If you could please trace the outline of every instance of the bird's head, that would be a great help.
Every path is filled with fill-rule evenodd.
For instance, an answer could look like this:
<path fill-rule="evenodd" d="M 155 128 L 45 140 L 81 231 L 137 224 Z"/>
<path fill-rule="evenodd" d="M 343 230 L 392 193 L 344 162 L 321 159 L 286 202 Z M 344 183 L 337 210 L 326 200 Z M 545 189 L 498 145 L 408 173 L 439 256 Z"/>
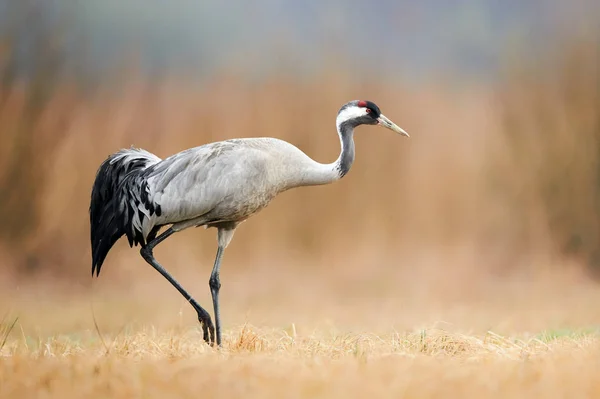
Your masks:
<path fill-rule="evenodd" d="M 343 105 L 340 109 L 337 116 L 336 122 L 339 132 L 343 131 L 343 126 L 346 125 L 353 128 L 362 125 L 380 125 L 406 137 L 410 137 L 408 133 L 402 129 L 381 113 L 379 107 L 371 101 L 358 100 L 354 100 Z"/>

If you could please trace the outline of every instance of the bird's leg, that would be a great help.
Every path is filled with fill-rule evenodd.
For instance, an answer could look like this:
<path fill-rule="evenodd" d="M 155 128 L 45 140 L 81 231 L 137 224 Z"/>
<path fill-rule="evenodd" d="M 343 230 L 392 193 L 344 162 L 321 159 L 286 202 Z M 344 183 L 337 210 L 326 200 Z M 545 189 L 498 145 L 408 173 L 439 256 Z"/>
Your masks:
<path fill-rule="evenodd" d="M 228 246 L 234 234 L 237 224 L 238 223 L 223 223 L 218 228 L 218 248 L 212 272 L 209 281 L 213 303 L 216 329 L 216 338 L 217 346 L 221 346 L 222 339 L 221 330 L 221 324 L 219 304 L 219 291 L 221 287 L 219 276 L 221 261 L 225 248 Z"/>
<path fill-rule="evenodd" d="M 221 324 L 220 320 L 219 299 L 219 292 L 221 285 L 219 275 L 221 261 L 224 249 L 225 248 L 219 245 L 216 256 L 212 272 L 209 281 L 213 303 L 216 329 L 216 340 L 217 346 L 221 346 Z"/>
<path fill-rule="evenodd" d="M 174 286 L 191 305 L 196 311 L 203 330 L 203 340 L 210 344 L 213 344 L 215 339 L 215 333 L 213 324 L 209 313 L 183 288 L 156 260 L 153 255 L 153 251 L 154 247 L 163 241 L 176 231 L 170 228 L 164 232 L 141 248 L 140 253 L 145 260 Z"/>

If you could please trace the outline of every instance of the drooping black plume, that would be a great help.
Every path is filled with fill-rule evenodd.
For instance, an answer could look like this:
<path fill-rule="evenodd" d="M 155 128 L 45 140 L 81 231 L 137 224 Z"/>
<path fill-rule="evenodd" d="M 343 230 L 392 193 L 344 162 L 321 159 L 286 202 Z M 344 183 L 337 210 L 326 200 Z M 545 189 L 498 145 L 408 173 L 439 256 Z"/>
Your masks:
<path fill-rule="evenodd" d="M 158 157 L 144 150 L 132 148 L 118 151 L 107 158 L 98 169 L 92 189 L 90 207 L 90 233 L 92 253 L 92 274 L 97 276 L 108 253 L 117 240 L 124 235 L 127 235 L 130 246 L 139 244 L 144 245 L 145 241 L 141 230 L 133 227 L 132 223 L 137 212 L 140 219 L 138 204 L 144 204 L 151 214 L 156 213 L 160 215 L 160 207 L 150 201 L 148 197 L 148 187 L 143 175 L 144 170 L 162 160 Z"/>

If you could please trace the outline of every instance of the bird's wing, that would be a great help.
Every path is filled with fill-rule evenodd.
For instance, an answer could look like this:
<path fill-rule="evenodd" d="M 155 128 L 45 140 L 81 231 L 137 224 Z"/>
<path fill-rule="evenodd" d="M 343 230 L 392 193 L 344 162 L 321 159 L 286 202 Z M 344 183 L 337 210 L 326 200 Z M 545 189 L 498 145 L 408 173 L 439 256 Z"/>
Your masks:
<path fill-rule="evenodd" d="M 153 200 L 161 206 L 162 213 L 153 224 L 167 224 L 197 218 L 219 208 L 219 212 L 228 212 L 235 213 L 235 209 L 246 205 L 241 202 L 252 202 L 252 194 L 260 191 L 260 187 L 264 182 L 267 155 L 261 147 L 245 140 L 228 140 L 186 150 L 162 161 L 148 171 L 147 178 Z"/>

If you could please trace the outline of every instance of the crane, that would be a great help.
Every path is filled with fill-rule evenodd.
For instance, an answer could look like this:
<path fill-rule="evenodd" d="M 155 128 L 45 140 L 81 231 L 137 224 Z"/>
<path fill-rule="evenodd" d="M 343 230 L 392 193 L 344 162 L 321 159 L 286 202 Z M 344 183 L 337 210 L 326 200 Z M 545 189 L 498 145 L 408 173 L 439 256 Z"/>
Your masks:
<path fill-rule="evenodd" d="M 328 184 L 339 180 L 349 172 L 355 158 L 354 129 L 360 125 L 379 125 L 407 137 L 407 133 L 382 114 L 378 106 L 371 101 L 353 100 L 343 105 L 338 111 L 336 125 L 341 145 L 340 155 L 334 163 L 323 164 L 313 160 L 294 145 L 280 139 L 265 137 L 232 139 L 209 143 L 182 151 L 163 159 L 145 150 L 136 148 L 122 149 L 108 157 L 99 167 L 93 184 L 89 211 L 92 260 L 92 277 L 99 274 L 108 252 L 124 234 L 131 247 L 140 245 L 140 256 L 173 285 L 196 311 L 202 327 L 204 341 L 214 346 L 216 329 L 216 346 L 221 347 L 221 322 L 219 306 L 220 268 L 224 251 L 230 243 L 239 224 L 268 205 L 278 194 L 296 187 Z M 154 257 L 153 249 L 173 234 L 189 227 L 217 228 L 217 251 L 209 282 L 213 304 L 215 325 L 208 313 Z M 160 228 L 170 226 L 160 234 Z"/>

